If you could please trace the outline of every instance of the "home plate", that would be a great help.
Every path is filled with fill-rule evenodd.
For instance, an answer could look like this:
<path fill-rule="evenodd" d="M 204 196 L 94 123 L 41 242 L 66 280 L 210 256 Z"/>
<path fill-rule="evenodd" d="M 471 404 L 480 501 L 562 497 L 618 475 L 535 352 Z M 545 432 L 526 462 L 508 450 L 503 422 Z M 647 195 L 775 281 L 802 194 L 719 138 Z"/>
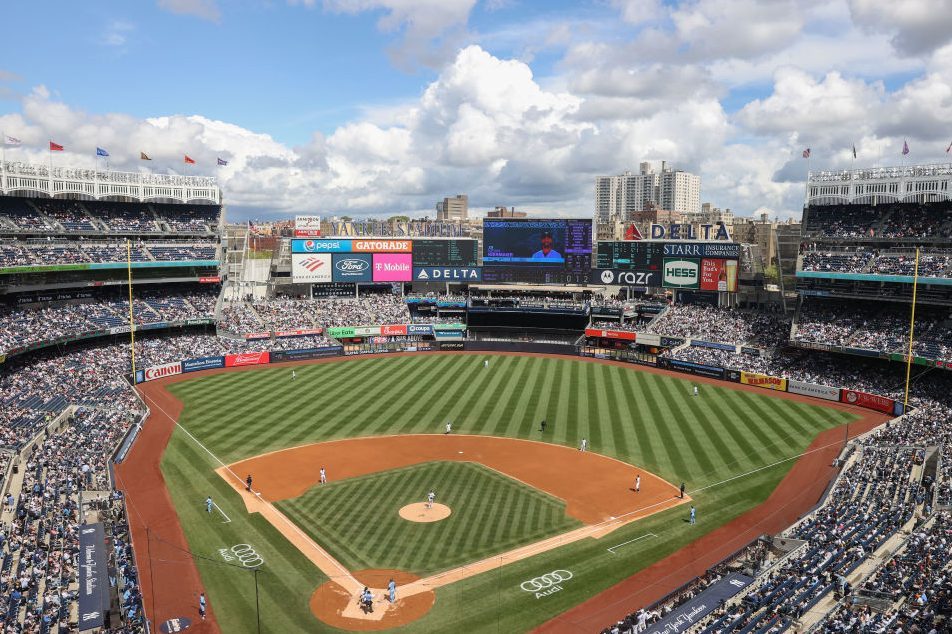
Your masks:
<path fill-rule="evenodd" d="M 461 454 L 465 453 L 462 451 L 460 451 L 457 453 Z"/>

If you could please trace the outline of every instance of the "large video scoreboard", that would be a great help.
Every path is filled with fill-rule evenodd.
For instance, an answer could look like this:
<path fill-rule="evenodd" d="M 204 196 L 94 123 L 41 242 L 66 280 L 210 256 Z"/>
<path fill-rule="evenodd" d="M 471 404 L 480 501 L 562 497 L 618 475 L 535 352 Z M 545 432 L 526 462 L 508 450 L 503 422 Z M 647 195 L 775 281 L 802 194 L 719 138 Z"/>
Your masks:
<path fill-rule="evenodd" d="M 590 276 L 592 256 L 592 221 L 588 219 L 506 219 L 502 220 L 485 219 L 483 223 L 483 282 L 502 283 L 509 282 L 539 284 L 587 284 Z"/>

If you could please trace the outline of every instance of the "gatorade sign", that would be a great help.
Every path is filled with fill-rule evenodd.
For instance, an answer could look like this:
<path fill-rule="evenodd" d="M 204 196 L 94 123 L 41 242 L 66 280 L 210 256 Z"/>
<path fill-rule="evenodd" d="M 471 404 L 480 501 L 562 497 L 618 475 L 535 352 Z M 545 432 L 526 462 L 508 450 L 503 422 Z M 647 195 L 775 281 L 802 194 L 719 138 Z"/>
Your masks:
<path fill-rule="evenodd" d="M 665 258 L 663 261 L 663 268 L 662 272 L 663 286 L 669 288 L 675 288 L 698 289 L 700 278 L 700 268 L 698 260 L 694 259 L 687 259 Z"/>

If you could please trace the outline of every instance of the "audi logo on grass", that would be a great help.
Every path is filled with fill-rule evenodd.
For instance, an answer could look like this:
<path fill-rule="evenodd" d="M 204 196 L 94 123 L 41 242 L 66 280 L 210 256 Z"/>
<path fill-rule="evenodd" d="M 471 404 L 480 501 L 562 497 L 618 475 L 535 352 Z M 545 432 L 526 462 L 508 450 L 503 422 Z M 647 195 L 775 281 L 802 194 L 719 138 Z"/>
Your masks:
<path fill-rule="evenodd" d="M 218 551 L 225 561 L 239 564 L 244 567 L 249 568 L 255 568 L 264 564 L 264 561 L 251 545 L 247 544 L 238 544 L 229 548 L 222 548 Z"/>
<path fill-rule="evenodd" d="M 536 599 L 548 596 L 562 590 L 561 584 L 573 578 L 573 573 L 567 570 L 559 569 L 522 582 L 519 586 L 523 591 L 533 593 Z"/>

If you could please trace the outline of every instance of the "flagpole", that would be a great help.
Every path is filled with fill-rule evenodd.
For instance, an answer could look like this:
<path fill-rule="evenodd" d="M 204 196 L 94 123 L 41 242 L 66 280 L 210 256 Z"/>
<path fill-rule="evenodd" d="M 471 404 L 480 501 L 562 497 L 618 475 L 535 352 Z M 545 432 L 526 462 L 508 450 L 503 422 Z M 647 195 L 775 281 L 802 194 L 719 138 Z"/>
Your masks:
<path fill-rule="evenodd" d="M 135 354 L 135 342 L 134 335 L 135 327 L 134 323 L 133 300 L 132 272 L 131 261 L 131 242 L 127 237 L 127 266 L 129 293 L 129 311 L 130 333 L 131 357 L 133 384 L 135 384 L 136 367 Z"/>

